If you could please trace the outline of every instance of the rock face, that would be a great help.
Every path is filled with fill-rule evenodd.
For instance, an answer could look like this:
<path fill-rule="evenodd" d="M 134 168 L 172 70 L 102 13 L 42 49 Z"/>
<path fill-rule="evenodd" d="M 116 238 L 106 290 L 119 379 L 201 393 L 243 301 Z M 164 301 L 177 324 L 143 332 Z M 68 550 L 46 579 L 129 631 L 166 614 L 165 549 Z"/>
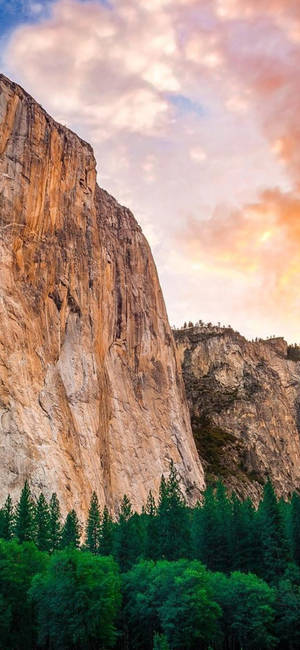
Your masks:
<path fill-rule="evenodd" d="M 196 444 L 205 466 L 207 481 L 213 483 L 217 477 L 221 477 L 227 486 L 243 496 L 250 495 L 257 501 L 265 481 L 269 475 L 278 493 L 284 495 L 300 487 L 300 364 L 298 350 L 289 349 L 285 341 L 281 338 L 250 342 L 229 328 L 209 327 L 186 328 L 174 332 L 182 365 L 185 384 L 191 415 L 192 427 Z"/>
<path fill-rule="evenodd" d="M 203 486 L 203 472 L 193 440 L 181 373 L 156 271 L 148 244 L 132 214 L 96 185 L 96 165 L 91 147 L 49 117 L 41 107 L 19 87 L 0 74 L 0 473 L 1 477 L 0 496 L 18 495 L 25 478 L 29 479 L 35 493 L 42 489 L 47 495 L 56 490 L 65 510 L 75 506 L 80 514 L 86 513 L 91 492 L 95 488 L 102 506 L 105 502 L 114 510 L 125 491 L 137 508 L 141 507 L 150 488 L 157 494 L 161 474 L 168 471 L 170 459 L 174 460 L 187 494 L 193 499 Z"/>

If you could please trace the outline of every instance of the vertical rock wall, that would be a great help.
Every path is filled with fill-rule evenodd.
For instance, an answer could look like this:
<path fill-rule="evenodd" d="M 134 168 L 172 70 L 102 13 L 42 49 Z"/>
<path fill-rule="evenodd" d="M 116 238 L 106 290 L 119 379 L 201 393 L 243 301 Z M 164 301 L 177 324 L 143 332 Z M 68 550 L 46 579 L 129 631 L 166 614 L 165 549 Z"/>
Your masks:
<path fill-rule="evenodd" d="M 64 510 L 74 506 L 82 513 L 86 512 L 91 491 L 95 489 L 102 504 L 106 503 L 114 510 L 125 491 L 136 508 L 141 507 L 150 488 L 157 494 L 161 473 L 167 471 L 172 458 L 181 477 L 183 489 L 192 500 L 203 486 L 203 473 L 193 440 L 181 374 L 176 358 L 175 346 L 151 252 L 139 226 L 130 212 L 97 186 L 95 162 L 91 147 L 49 117 L 41 107 L 19 87 L 0 74 L 0 496 L 4 499 L 8 491 L 17 496 L 26 477 L 35 491 L 58 492 Z"/>

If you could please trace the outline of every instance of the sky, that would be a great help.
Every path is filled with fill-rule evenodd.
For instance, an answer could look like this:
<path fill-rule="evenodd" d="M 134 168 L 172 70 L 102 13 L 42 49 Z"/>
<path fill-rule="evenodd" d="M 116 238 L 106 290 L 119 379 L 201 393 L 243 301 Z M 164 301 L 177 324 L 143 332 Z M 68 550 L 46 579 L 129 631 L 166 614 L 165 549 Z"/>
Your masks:
<path fill-rule="evenodd" d="M 0 54 L 2 71 L 25 88 L 52 115 L 92 144 L 96 155 L 99 184 L 132 210 L 150 243 L 157 266 L 171 324 L 179 326 L 187 320 L 229 324 L 248 337 L 282 335 L 291 342 L 300 342 L 299 316 L 300 306 L 300 0 L 4 0 L 0 0 Z"/>

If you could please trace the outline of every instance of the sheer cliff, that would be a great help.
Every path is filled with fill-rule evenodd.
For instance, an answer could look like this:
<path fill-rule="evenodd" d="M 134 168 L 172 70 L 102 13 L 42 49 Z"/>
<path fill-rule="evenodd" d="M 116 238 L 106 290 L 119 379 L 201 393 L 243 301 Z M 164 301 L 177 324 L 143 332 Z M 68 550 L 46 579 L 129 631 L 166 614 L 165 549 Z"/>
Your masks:
<path fill-rule="evenodd" d="M 76 507 L 81 514 L 86 511 L 91 492 L 95 488 L 101 503 L 114 509 L 125 491 L 137 508 L 143 504 L 150 488 L 157 494 L 161 473 L 167 471 L 171 458 L 175 462 L 185 491 L 193 499 L 203 486 L 203 472 L 192 436 L 181 372 L 151 251 L 133 215 L 96 185 L 96 164 L 91 147 L 70 131 L 57 123 L 21 88 L 0 74 L 0 477 L 0 496 L 18 495 L 25 478 L 29 479 L 35 493 L 57 491 L 64 509 Z"/>
<path fill-rule="evenodd" d="M 182 365 L 186 390 L 190 408 L 192 427 L 196 444 L 205 466 L 207 481 L 214 483 L 217 477 L 222 478 L 227 486 L 243 496 L 250 495 L 257 501 L 264 483 L 269 475 L 279 495 L 286 495 L 295 489 L 300 489 L 300 362 L 293 349 L 289 350 L 285 341 L 280 338 L 250 342 L 230 328 L 207 326 L 182 329 L 174 332 Z"/>

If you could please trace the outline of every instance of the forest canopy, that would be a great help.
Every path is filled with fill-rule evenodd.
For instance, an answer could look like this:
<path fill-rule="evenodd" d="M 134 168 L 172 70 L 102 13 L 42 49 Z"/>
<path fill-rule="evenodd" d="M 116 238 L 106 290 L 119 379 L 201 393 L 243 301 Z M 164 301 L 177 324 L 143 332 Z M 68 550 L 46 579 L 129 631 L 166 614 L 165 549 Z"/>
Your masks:
<path fill-rule="evenodd" d="M 157 504 L 151 493 L 141 513 L 134 512 L 127 496 L 123 497 L 117 517 L 113 519 L 106 507 L 101 512 L 96 494 L 92 495 L 87 521 L 81 526 L 75 510 L 71 510 L 62 522 L 59 501 L 54 493 L 48 503 L 43 494 L 34 500 L 27 481 L 15 506 L 9 495 L 0 513 L 0 647 L 9 650 L 49 649 L 54 650 L 90 650 L 114 648 L 121 650 L 260 650 L 272 648 L 295 650 L 300 647 L 300 497 L 296 493 L 287 501 L 277 498 L 271 483 L 267 481 L 259 507 L 254 507 L 250 499 L 241 502 L 235 495 L 229 496 L 221 482 L 205 490 L 202 501 L 192 508 L 187 505 L 181 492 L 175 469 L 171 463 L 169 477 L 162 477 Z"/>

